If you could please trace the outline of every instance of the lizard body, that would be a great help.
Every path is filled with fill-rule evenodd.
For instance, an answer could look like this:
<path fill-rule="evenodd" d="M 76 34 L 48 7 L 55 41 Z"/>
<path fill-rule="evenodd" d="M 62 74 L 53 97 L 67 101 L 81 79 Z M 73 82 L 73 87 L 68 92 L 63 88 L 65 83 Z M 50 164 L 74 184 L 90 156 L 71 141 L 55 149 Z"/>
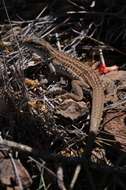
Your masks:
<path fill-rule="evenodd" d="M 88 83 L 88 84 L 92 89 L 92 106 L 91 117 L 89 135 L 88 134 L 86 153 L 89 152 L 90 155 L 92 149 L 95 138 L 98 133 L 103 112 L 104 104 L 104 92 L 101 81 L 96 71 L 94 70 L 90 67 L 84 64 L 78 60 L 63 52 L 61 52 L 57 50 L 52 46 L 47 41 L 43 39 L 39 39 L 39 38 L 35 36 L 27 38 L 24 42 L 25 44 L 29 43 L 41 46 L 42 47 L 49 52 L 52 57 L 62 63 L 65 67 L 69 69 L 73 72 L 78 76 Z"/>
<path fill-rule="evenodd" d="M 75 73 L 73 72 L 68 68 L 64 67 L 64 65 L 60 64 L 56 60 L 52 61 L 54 62 L 54 66 L 55 72 L 57 76 L 61 76 L 66 77 L 71 80 L 71 92 L 66 92 L 65 94 L 61 95 L 60 94 L 60 98 L 64 99 L 68 98 L 69 100 L 70 98 L 76 101 L 80 101 L 84 98 L 83 91 L 83 90 L 88 88 L 89 90 L 89 86 L 84 82 L 84 80 Z"/>

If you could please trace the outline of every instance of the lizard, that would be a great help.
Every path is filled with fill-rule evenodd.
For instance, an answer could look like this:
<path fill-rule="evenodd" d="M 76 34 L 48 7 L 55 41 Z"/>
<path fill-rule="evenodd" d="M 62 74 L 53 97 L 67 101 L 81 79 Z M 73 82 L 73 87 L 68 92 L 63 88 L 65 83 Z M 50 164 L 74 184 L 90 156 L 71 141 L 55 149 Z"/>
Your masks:
<path fill-rule="evenodd" d="M 53 59 L 53 62 L 54 64 L 51 63 L 50 60 L 48 60 L 47 56 L 44 57 L 44 54 L 42 55 L 41 47 L 38 47 L 38 45 L 35 49 L 35 45 L 34 43 L 34 47 L 32 43 L 26 45 L 32 50 L 32 51 L 37 53 L 38 56 L 42 58 L 42 62 L 44 59 L 48 62 L 47 63 L 49 62 L 48 67 L 49 71 L 50 69 L 49 79 L 53 80 L 52 79 L 52 76 L 61 76 L 66 78 L 70 80 L 71 82 L 71 92 L 65 92 L 65 90 L 61 88 L 59 88 L 53 91 L 48 91 L 47 93 L 49 96 L 50 92 L 54 95 L 61 93 L 63 93 L 64 94 L 60 95 L 60 100 L 63 99 L 61 100 L 68 98 L 68 99 L 70 98 L 76 101 L 80 101 L 84 98 L 83 94 L 83 90 L 88 89 L 87 92 L 89 92 L 89 85 L 85 83 L 83 79 L 79 77 L 76 73 L 73 73 L 68 67 L 64 67 L 64 65 L 63 64 L 59 64 L 59 61 L 57 59 Z"/>
<path fill-rule="evenodd" d="M 66 92 L 63 88 L 60 92 L 62 95 L 59 96 L 62 100 L 67 98 L 68 99 L 72 99 L 77 102 L 82 100 L 84 98 L 83 95 L 83 89 L 88 88 L 88 86 L 82 81 L 84 80 L 80 80 L 82 79 L 78 77 L 75 73 L 71 72 L 72 71 L 68 69 L 61 64 L 58 63 L 57 60 L 53 60 L 54 66 L 54 72 L 50 72 L 53 74 L 54 77 L 56 73 L 56 76 L 64 77 L 70 80 L 71 88 L 70 87 L 71 91 L 72 92 Z M 52 80 L 52 75 L 51 78 Z M 55 92 L 54 93 L 55 95 Z"/>
<path fill-rule="evenodd" d="M 92 106 L 91 115 L 89 132 L 85 151 L 85 155 L 89 157 L 91 154 L 91 150 L 92 152 L 94 142 L 97 135 L 98 134 L 101 121 L 103 113 L 104 105 L 104 90 L 102 86 L 102 83 L 97 72 L 87 65 L 84 65 L 82 62 L 63 52 L 59 51 L 52 46 L 49 42 L 44 39 L 41 39 L 39 38 L 35 35 L 33 35 L 33 36 L 25 38 L 23 42 L 25 45 L 30 44 L 41 46 L 45 50 L 47 50 L 52 57 L 52 58 L 56 59 L 63 64 L 63 65 L 74 73 L 85 81 L 86 81 L 89 86 L 91 87 L 92 91 Z"/>

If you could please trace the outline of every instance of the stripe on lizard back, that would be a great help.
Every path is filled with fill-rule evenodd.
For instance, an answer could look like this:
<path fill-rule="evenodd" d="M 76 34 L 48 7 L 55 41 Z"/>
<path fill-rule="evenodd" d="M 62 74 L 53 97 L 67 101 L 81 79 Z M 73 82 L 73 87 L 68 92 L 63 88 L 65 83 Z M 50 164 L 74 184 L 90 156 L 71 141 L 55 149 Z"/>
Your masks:
<path fill-rule="evenodd" d="M 89 154 L 90 154 L 93 147 L 94 140 L 98 132 L 100 125 L 101 119 L 103 114 L 104 102 L 104 92 L 101 81 L 96 71 L 84 64 L 78 60 L 63 52 L 61 52 L 57 50 L 50 44 L 46 41 L 47 40 L 41 39 L 37 38 L 39 37 L 33 36 L 29 38 L 28 38 L 23 42 L 27 43 L 31 43 L 42 46 L 43 47 L 48 50 L 48 51 L 52 57 L 57 59 L 59 61 L 66 67 L 70 69 L 80 77 L 86 81 L 92 89 L 93 93 L 92 94 L 92 108 L 91 115 L 90 128 L 87 143 L 87 148 L 86 153 L 89 152 Z"/>

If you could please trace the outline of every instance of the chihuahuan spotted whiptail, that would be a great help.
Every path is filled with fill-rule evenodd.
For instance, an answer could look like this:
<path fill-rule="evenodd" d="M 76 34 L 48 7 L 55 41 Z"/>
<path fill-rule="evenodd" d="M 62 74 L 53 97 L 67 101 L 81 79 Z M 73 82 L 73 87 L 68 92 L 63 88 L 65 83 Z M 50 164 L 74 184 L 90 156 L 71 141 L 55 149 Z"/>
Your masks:
<path fill-rule="evenodd" d="M 24 44 L 34 45 L 42 46 L 41 47 L 45 50 L 55 59 L 62 63 L 65 67 L 69 69 L 79 77 L 83 79 L 84 81 L 88 83 L 92 90 L 92 105 L 91 116 L 89 133 L 87 141 L 86 149 L 85 154 L 89 156 L 90 156 L 91 152 L 93 148 L 94 141 L 98 133 L 99 128 L 103 113 L 104 105 L 104 92 L 101 81 L 96 71 L 94 70 L 90 67 L 84 64 L 78 60 L 63 52 L 61 52 L 55 49 L 50 43 L 43 39 L 41 39 L 36 36 L 31 36 L 33 37 L 29 37 L 24 40 Z"/>

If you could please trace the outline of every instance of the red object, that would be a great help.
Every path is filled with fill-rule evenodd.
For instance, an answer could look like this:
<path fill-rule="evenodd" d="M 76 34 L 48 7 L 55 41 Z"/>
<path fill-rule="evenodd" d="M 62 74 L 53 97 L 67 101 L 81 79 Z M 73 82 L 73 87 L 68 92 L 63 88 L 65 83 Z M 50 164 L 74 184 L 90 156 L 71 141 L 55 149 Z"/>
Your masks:
<path fill-rule="evenodd" d="M 98 71 L 102 74 L 105 74 L 109 72 L 108 67 L 107 69 L 106 65 L 100 64 L 98 69 L 100 70 Z"/>
<path fill-rule="evenodd" d="M 105 65 L 104 64 L 100 64 L 98 69 L 101 74 L 105 74 L 111 71 L 119 70 L 118 69 L 118 68 L 115 64 L 114 66 L 108 67 Z"/>

